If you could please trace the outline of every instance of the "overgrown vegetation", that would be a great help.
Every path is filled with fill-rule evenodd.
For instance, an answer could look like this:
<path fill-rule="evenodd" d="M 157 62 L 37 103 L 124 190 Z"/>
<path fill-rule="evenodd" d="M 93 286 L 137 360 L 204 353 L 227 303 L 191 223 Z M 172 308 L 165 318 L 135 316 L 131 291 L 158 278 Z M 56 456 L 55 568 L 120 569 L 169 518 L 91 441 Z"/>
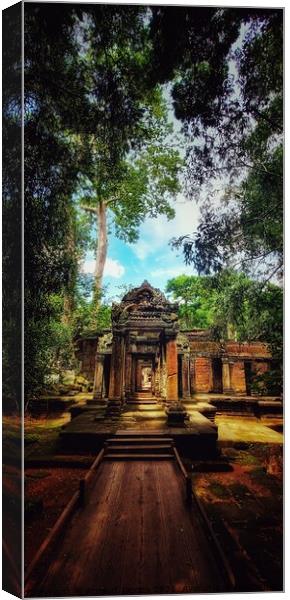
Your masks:
<path fill-rule="evenodd" d="M 201 223 L 193 236 L 174 242 L 183 248 L 186 260 L 205 276 L 220 271 L 234 262 L 264 275 L 264 285 L 228 270 L 217 277 L 193 278 L 169 284 L 168 291 L 182 298 L 181 317 L 185 326 L 212 327 L 217 335 L 224 335 L 230 326 L 239 338 L 264 339 L 270 342 L 277 358 L 281 359 L 281 290 L 266 281 L 282 272 L 282 10 L 146 6 L 25 4 L 25 215 L 25 394 L 28 399 L 38 394 L 49 371 L 74 366 L 74 340 L 82 333 L 96 332 L 110 324 L 110 310 L 102 296 L 102 280 L 108 244 L 108 219 L 114 226 L 115 234 L 126 241 L 138 240 L 138 228 L 146 216 L 156 217 L 161 213 L 173 219 L 175 196 L 182 189 L 195 201 L 208 184 L 207 201 L 203 202 Z M 7 280 L 4 287 L 13 308 L 4 319 L 7 343 L 4 350 L 5 396 L 20 406 L 19 364 L 15 365 L 12 313 L 20 318 L 20 298 L 14 295 L 12 282 Z M 4 263 L 10 268 L 20 261 L 19 231 L 15 236 L 15 228 L 21 216 L 15 200 L 22 184 L 14 171 L 14 189 L 4 175 L 4 215 L 14 225 L 4 233 Z M 20 139 L 21 101 L 17 94 L 18 67 L 11 59 L 12 66 L 6 75 L 7 85 L 3 101 L 4 139 Z M 96 255 L 96 268 L 93 281 L 80 276 L 80 263 L 92 247 Z M 182 124 L 187 146 L 185 159 L 176 138 L 169 117 L 171 107 Z M 14 146 L 6 142 L 5 163 L 18 168 Z M 220 181 L 224 192 L 219 209 L 210 194 Z"/>
<path fill-rule="evenodd" d="M 208 276 L 188 276 L 182 275 L 168 281 L 166 288 L 174 300 L 179 302 L 179 311 L 182 329 L 203 328 L 209 328 L 213 337 L 219 340 L 232 339 L 239 341 L 250 341 L 259 340 L 268 343 L 274 360 L 272 369 L 262 376 L 256 378 L 256 386 L 258 383 L 260 389 L 277 391 L 282 388 L 283 338 L 283 290 L 279 286 L 269 283 L 262 283 L 249 277 L 243 273 L 228 270 L 224 270 L 219 274 Z"/>

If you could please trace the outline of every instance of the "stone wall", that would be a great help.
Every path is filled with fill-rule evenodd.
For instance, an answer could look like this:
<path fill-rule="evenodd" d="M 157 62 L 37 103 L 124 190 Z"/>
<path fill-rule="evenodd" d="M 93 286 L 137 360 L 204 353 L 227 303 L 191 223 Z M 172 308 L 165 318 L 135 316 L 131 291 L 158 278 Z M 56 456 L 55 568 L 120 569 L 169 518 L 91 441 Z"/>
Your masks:
<path fill-rule="evenodd" d="M 230 363 L 230 370 L 231 388 L 234 393 L 246 394 L 246 382 L 244 366 L 244 360 L 251 361 L 253 373 L 261 373 L 266 371 L 269 367 L 269 363 L 270 353 L 266 344 L 261 342 L 241 343 L 233 341 L 226 342 L 222 347 L 218 342 L 208 339 L 201 335 L 199 340 L 197 335 L 193 331 L 192 335 L 188 332 L 191 359 L 190 360 L 190 370 L 191 394 L 200 392 L 207 393 L 213 391 L 213 371 L 212 362 L 213 358 L 220 358 L 227 356 Z M 86 338 L 78 340 L 76 355 L 81 364 L 80 367 L 81 372 L 89 381 L 94 382 L 95 357 L 98 344 L 98 336 L 94 338 Z M 170 375 L 174 375 L 174 387 L 176 375 L 174 370 L 171 374 L 171 361 L 170 352 L 168 352 L 165 369 Z M 161 395 L 164 396 L 165 390 L 165 384 L 162 370 L 160 377 L 160 383 Z"/>
<path fill-rule="evenodd" d="M 245 394 L 246 392 L 246 383 L 244 365 L 244 361 L 235 361 L 231 366 L 231 385 L 234 391 L 237 393 Z"/>
<path fill-rule="evenodd" d="M 202 392 L 207 393 L 211 391 L 212 387 L 212 372 L 211 359 L 203 357 L 195 357 L 195 392 Z"/>
<path fill-rule="evenodd" d="M 95 358 L 98 342 L 98 337 L 93 338 L 85 338 L 77 341 L 76 346 L 77 346 L 76 355 L 77 358 L 80 362 L 80 371 L 89 381 L 93 383 L 94 379 L 95 363 Z"/>
<path fill-rule="evenodd" d="M 270 358 L 271 356 L 270 352 L 266 343 L 260 342 L 241 342 L 229 341 L 225 343 L 225 348 L 226 352 L 230 355 L 234 355 L 246 357 L 261 357 Z"/>

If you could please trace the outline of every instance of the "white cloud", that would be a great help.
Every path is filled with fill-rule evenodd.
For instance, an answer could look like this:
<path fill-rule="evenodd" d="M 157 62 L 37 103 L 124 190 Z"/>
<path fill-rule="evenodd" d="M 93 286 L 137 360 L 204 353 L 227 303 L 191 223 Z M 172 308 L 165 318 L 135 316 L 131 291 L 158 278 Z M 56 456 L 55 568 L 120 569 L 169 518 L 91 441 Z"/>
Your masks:
<path fill-rule="evenodd" d="M 120 279 L 124 275 L 125 271 L 124 267 L 118 260 L 107 258 L 106 261 L 104 271 L 104 276 Z M 81 266 L 81 272 L 85 274 L 94 274 L 96 260 L 92 259 L 88 259 L 83 262 Z"/>
<path fill-rule="evenodd" d="M 140 239 L 137 244 L 134 244 L 133 249 L 134 252 L 138 259 L 143 260 L 152 252 L 152 248 L 151 244 L 142 239 Z"/>
<path fill-rule="evenodd" d="M 95 265 L 95 260 L 85 260 L 81 265 L 80 269 L 81 273 L 86 274 L 92 274 L 94 273 Z"/>
<path fill-rule="evenodd" d="M 181 265 L 177 265 L 172 267 L 166 268 L 159 268 L 155 270 L 154 270 L 150 273 L 151 277 L 158 277 L 162 278 L 164 277 L 168 278 L 175 277 L 182 274 L 191 275 L 193 274 L 193 271 L 192 266 Z"/>
<path fill-rule="evenodd" d="M 124 275 L 125 271 L 125 269 L 123 265 L 117 260 L 109 258 L 108 257 L 105 264 L 104 275 L 119 279 Z"/>
<path fill-rule="evenodd" d="M 197 205 L 194 201 L 185 201 L 180 195 L 174 205 L 175 213 L 175 218 L 169 222 L 165 216 L 161 215 L 155 219 L 146 218 L 140 229 L 140 238 L 138 242 L 131 246 L 133 251 L 139 260 L 143 260 L 149 256 L 159 251 L 168 245 L 169 241 L 173 238 L 192 233 L 197 228 L 199 217 L 199 209 Z"/>

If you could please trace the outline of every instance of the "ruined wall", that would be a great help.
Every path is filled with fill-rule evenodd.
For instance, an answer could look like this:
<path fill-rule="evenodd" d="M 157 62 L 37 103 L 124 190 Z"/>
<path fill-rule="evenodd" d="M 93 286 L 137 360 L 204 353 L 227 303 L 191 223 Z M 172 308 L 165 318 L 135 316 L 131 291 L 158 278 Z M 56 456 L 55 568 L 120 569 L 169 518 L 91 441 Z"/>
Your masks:
<path fill-rule="evenodd" d="M 217 342 L 212 341 L 208 340 L 193 340 L 189 338 L 189 342 L 190 350 L 192 354 L 218 355 L 220 351 L 220 344 Z"/>
<path fill-rule="evenodd" d="M 97 348 L 98 342 L 98 337 L 93 338 L 85 338 L 77 341 L 76 346 L 77 344 L 76 357 L 81 362 L 80 367 L 81 372 L 89 381 L 93 383 L 94 379 L 95 361 L 95 356 Z"/>
<path fill-rule="evenodd" d="M 194 362 L 195 366 L 195 373 L 194 392 L 202 392 L 207 393 L 211 391 L 212 387 L 212 372 L 211 359 L 204 357 L 196 357 Z"/>
<path fill-rule="evenodd" d="M 231 374 L 230 372 L 231 380 L 231 386 L 236 393 L 241 393 L 245 394 L 246 392 L 246 382 L 244 365 L 244 361 L 236 361 L 230 366 Z"/>
<path fill-rule="evenodd" d="M 190 368 L 191 394 L 200 392 L 207 393 L 213 391 L 213 367 L 212 362 L 213 358 L 219 358 L 228 357 L 230 362 L 230 371 L 231 387 L 234 392 L 243 394 L 246 393 L 246 381 L 244 363 L 245 360 L 251 362 L 253 373 L 261 373 L 266 371 L 269 367 L 270 352 L 266 344 L 261 342 L 242 343 L 233 341 L 224 342 L 223 346 L 219 343 L 209 339 L 207 332 L 194 331 L 185 333 L 189 341 L 191 359 Z M 86 338 L 78 340 L 77 345 L 76 355 L 81 364 L 81 371 L 89 381 L 93 382 L 94 378 L 95 359 L 98 343 L 98 336 L 94 338 Z M 144 351 L 147 349 L 146 342 L 146 336 L 140 330 L 139 334 L 144 336 L 144 348 L 140 346 Z M 165 394 L 163 376 L 161 372 L 160 387 Z M 167 360 L 168 362 L 167 367 L 170 373 L 170 353 L 168 353 Z"/>
<path fill-rule="evenodd" d="M 203 336 L 199 340 L 196 336 L 192 336 L 188 334 L 190 349 L 192 354 L 197 354 L 214 355 L 219 356 L 223 354 L 228 355 L 245 357 L 270 358 L 271 356 L 270 352 L 266 343 L 260 342 L 242 342 L 228 341 L 223 344 L 223 346 L 218 342 L 213 341 L 209 339 L 204 339 Z"/>
<path fill-rule="evenodd" d="M 236 355 L 246 357 L 261 357 L 270 358 L 271 356 L 270 352 L 266 343 L 260 342 L 241 342 L 229 341 L 225 343 L 225 349 L 228 354 L 232 355 Z"/>

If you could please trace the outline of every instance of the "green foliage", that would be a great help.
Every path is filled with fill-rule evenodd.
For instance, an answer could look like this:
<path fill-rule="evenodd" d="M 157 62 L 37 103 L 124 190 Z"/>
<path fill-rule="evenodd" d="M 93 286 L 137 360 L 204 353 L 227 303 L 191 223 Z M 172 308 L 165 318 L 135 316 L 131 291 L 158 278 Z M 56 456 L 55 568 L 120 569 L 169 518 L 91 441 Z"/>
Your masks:
<path fill-rule="evenodd" d="M 283 307 L 283 290 L 279 287 L 270 283 L 262 284 L 249 278 L 243 273 L 228 270 L 214 276 L 190 276 L 182 275 L 168 281 L 166 291 L 172 294 L 174 300 L 180 302 L 180 316 L 183 327 L 188 329 L 194 327 L 210 327 L 219 339 L 227 339 L 231 334 L 239 341 L 263 340 L 271 345 L 274 358 L 280 358 L 282 351 Z"/>
<path fill-rule="evenodd" d="M 168 137 L 170 129 L 163 116 L 162 120 L 144 123 L 143 129 L 147 131 L 148 140 L 139 150 L 131 152 L 123 158 L 110 170 L 110 174 L 103 170 L 106 155 L 109 151 L 106 145 L 102 144 L 102 149 L 98 150 L 98 141 L 95 137 L 87 138 L 82 142 L 90 148 L 90 162 L 80 181 L 79 200 L 80 206 L 86 209 L 95 208 L 100 201 L 105 203 L 114 224 L 116 236 L 126 241 L 135 242 L 138 238 L 138 228 L 146 216 L 155 218 L 160 214 L 164 214 L 171 220 L 174 216 L 174 210 L 169 202 L 174 199 L 180 190 L 179 173 L 183 164 L 178 151 L 174 146 L 172 139 Z"/>
<path fill-rule="evenodd" d="M 210 328 L 213 324 L 213 295 L 210 290 L 209 279 L 205 277 L 181 275 L 167 282 L 166 291 L 172 295 L 173 299 L 179 303 L 179 315 L 182 329 L 203 328 Z"/>
<path fill-rule="evenodd" d="M 251 279 L 243 273 L 227 270 L 217 275 L 200 277 L 183 275 L 168 281 L 166 289 L 180 305 L 179 310 L 182 329 L 201 328 L 209 328 L 216 339 L 235 339 L 239 341 L 249 341 L 260 340 L 268 343 L 274 360 L 271 370 L 261 376 L 255 376 L 253 384 L 261 394 L 270 391 L 274 393 L 282 389 L 283 377 L 282 371 L 283 363 L 283 290 L 279 287 L 270 283 L 264 284 Z"/>
<path fill-rule="evenodd" d="M 105 304 L 100 304 L 89 302 L 83 298 L 80 298 L 73 314 L 73 319 L 74 335 L 76 338 L 81 335 L 86 335 L 100 333 L 103 329 L 111 328 L 111 307 Z"/>
<path fill-rule="evenodd" d="M 20 5 L 16 5 L 3 12 L 3 70 L 2 74 L 3 82 L 2 113 L 2 218 L 3 222 L 2 233 L 2 352 L 2 367 L 3 379 L 2 383 L 3 413 L 7 410 L 20 412 L 21 406 L 22 363 L 21 340 L 22 325 L 21 320 L 22 313 L 21 294 L 22 285 L 21 276 L 21 236 L 22 232 L 21 211 L 22 202 L 21 159 L 22 154 L 21 129 L 21 10 Z"/>
<path fill-rule="evenodd" d="M 182 120 L 184 130 L 188 137 L 187 165 L 187 188 L 189 197 L 199 198 L 206 191 L 207 200 L 203 201 L 201 220 L 197 232 L 173 241 L 174 246 L 183 248 L 186 263 L 193 263 L 199 273 L 207 274 L 238 263 L 242 270 L 270 277 L 282 275 L 283 257 L 282 243 L 283 229 L 283 139 L 283 14 L 281 10 L 245 9 L 199 9 L 157 8 L 153 20 L 153 37 L 156 54 L 155 67 L 161 80 L 172 78 L 172 93 L 176 116 Z M 175 25 L 180 28 L 180 38 L 175 53 L 169 53 L 169 63 L 165 63 L 171 33 Z M 216 187 L 227 190 L 219 203 L 213 196 Z"/>

